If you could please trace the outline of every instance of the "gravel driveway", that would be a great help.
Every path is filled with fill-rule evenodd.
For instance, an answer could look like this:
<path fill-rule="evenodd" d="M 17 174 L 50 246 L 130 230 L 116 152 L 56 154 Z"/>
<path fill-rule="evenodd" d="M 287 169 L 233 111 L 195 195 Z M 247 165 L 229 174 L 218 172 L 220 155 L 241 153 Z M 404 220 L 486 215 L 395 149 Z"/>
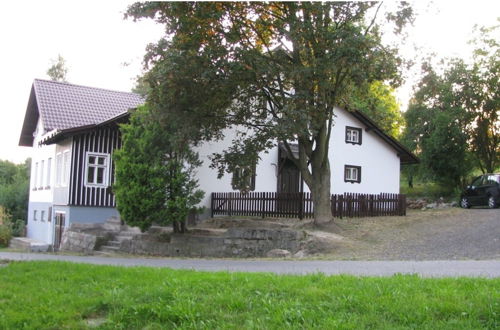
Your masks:
<path fill-rule="evenodd" d="M 465 210 L 457 208 L 421 211 L 412 211 L 405 217 L 392 217 L 338 220 L 344 236 L 351 239 L 352 243 L 333 252 L 331 257 L 335 259 L 392 260 L 462 260 L 466 259 L 483 260 L 500 259 L 500 209 L 482 209 L 478 208 Z"/>

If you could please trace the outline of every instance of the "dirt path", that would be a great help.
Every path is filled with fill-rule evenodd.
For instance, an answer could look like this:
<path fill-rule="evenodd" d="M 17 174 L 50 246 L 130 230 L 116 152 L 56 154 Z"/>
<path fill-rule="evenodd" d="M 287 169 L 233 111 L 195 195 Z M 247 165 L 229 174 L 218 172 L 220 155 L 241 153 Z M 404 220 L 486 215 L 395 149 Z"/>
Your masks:
<path fill-rule="evenodd" d="M 333 246 L 331 251 L 324 257 L 330 259 L 381 260 L 453 260 L 472 259 L 477 260 L 500 259 L 500 209 L 472 209 L 468 210 L 453 208 L 449 209 L 418 211 L 410 211 L 406 217 L 382 217 L 351 219 L 337 219 L 337 223 L 341 229 L 340 234 L 346 238 L 346 243 L 339 245 Z"/>

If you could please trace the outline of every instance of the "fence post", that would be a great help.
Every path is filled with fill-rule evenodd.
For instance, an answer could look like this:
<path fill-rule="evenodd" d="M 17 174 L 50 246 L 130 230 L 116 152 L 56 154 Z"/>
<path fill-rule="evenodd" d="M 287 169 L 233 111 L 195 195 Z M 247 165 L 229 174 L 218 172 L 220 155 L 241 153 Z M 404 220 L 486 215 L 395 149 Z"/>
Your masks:
<path fill-rule="evenodd" d="M 214 197 L 216 193 L 212 192 L 211 195 L 211 216 L 213 219 L 214 215 L 214 205 L 215 205 L 214 201 Z"/>
<path fill-rule="evenodd" d="M 303 210 L 304 206 L 303 208 L 304 198 L 304 192 L 300 192 L 299 195 L 300 193 L 299 201 L 300 205 L 299 206 L 299 219 L 302 220 L 304 216 L 303 214 Z"/>
<path fill-rule="evenodd" d="M 342 195 L 339 195 L 338 210 L 339 217 L 342 219 L 343 218 L 344 204 L 344 195 L 340 194 Z"/>

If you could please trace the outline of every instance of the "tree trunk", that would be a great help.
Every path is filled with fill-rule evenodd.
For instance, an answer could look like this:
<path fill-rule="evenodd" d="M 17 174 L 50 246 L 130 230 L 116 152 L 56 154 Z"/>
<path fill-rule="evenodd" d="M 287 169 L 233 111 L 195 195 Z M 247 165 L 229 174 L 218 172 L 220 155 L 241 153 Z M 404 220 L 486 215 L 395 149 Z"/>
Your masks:
<path fill-rule="evenodd" d="M 180 233 L 180 231 L 179 222 L 177 221 L 173 221 L 172 224 L 173 228 L 173 232 L 176 233 Z"/>
<path fill-rule="evenodd" d="M 312 193 L 312 197 L 314 206 L 314 224 L 317 225 L 327 222 L 331 221 L 333 219 L 331 209 L 331 195 L 330 191 L 331 185 L 331 174 L 328 160 L 326 164 L 316 169 L 313 168 L 312 187 L 310 187 Z"/>

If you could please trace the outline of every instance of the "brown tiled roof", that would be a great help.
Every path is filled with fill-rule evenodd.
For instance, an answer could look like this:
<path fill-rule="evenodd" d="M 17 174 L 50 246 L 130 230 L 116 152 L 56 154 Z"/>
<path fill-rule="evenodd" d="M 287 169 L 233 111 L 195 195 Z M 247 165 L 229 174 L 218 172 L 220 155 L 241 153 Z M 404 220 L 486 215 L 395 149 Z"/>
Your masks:
<path fill-rule="evenodd" d="M 45 132 L 54 130 L 61 131 L 73 128 L 99 124 L 126 112 L 130 109 L 136 107 L 144 102 L 141 96 L 135 93 L 115 91 L 104 89 L 77 85 L 66 83 L 45 80 L 35 79 L 33 85 L 20 139 L 20 145 L 32 145 L 33 140 L 31 136 L 40 116 Z"/>

